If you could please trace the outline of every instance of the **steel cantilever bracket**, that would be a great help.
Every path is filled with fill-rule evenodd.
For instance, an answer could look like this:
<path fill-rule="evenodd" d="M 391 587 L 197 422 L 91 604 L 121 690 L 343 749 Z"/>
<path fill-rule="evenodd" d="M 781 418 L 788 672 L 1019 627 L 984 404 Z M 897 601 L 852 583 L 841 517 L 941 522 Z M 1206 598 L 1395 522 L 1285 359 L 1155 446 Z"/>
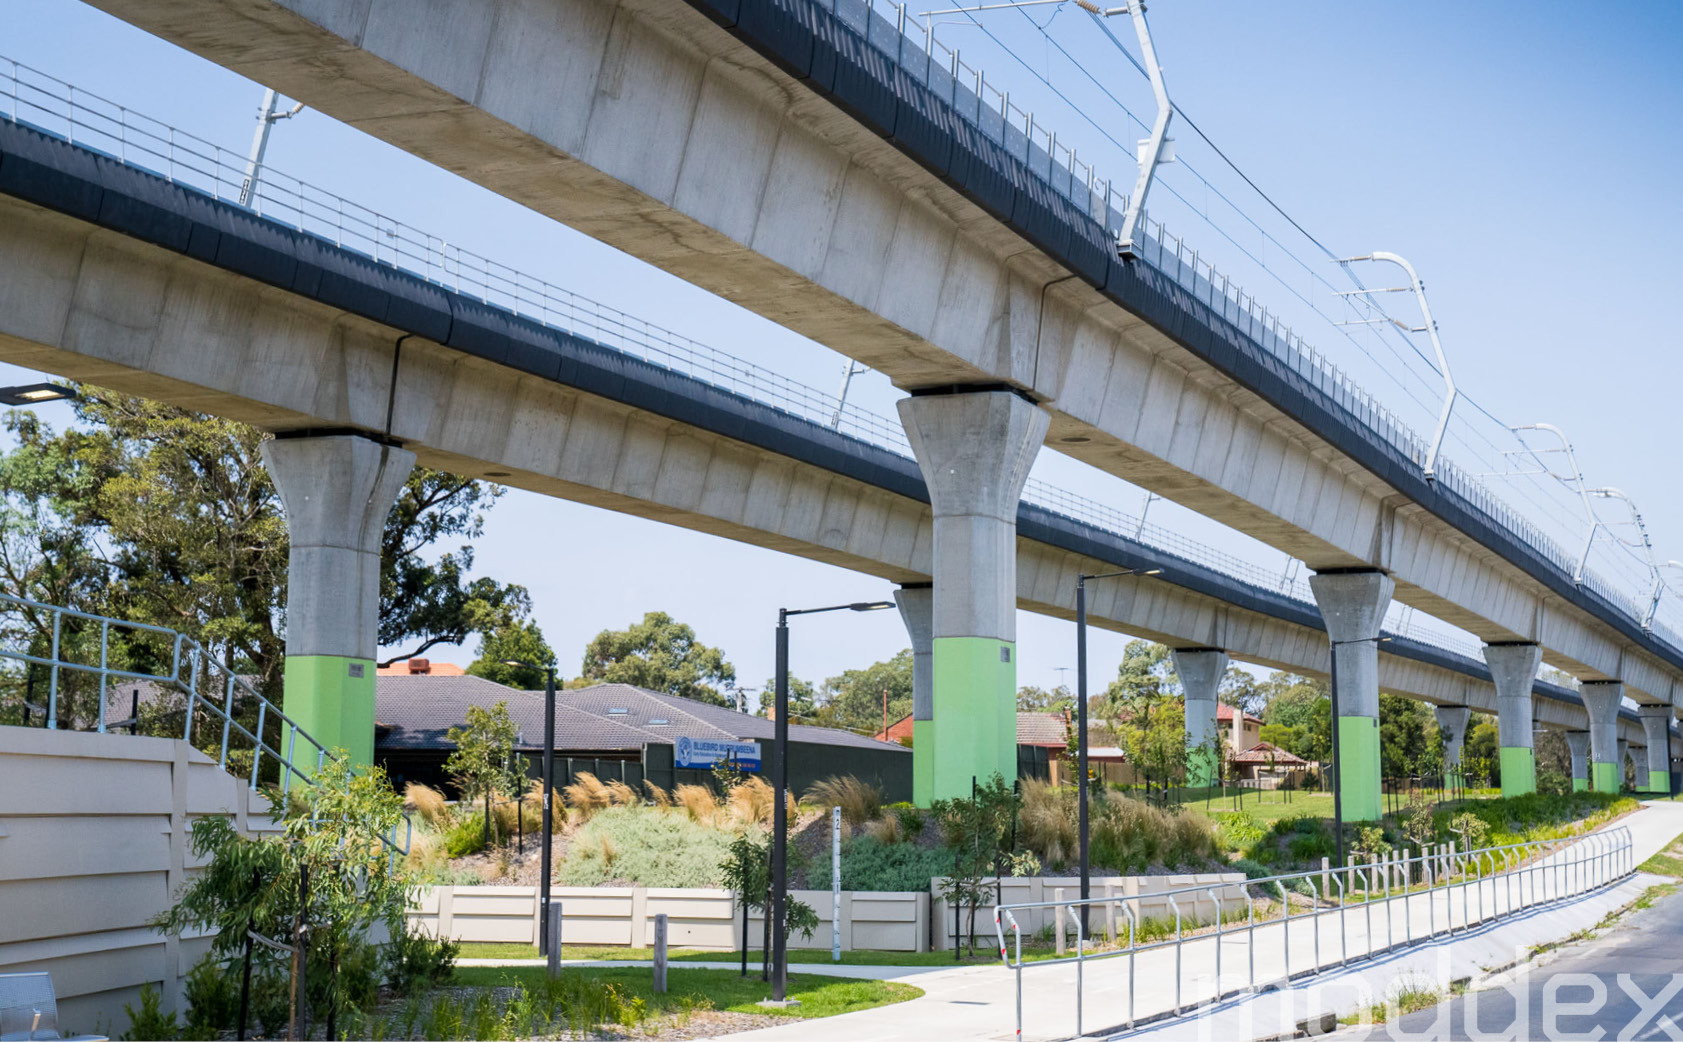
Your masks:
<path fill-rule="evenodd" d="M 1409 332 L 1427 332 L 1432 343 L 1439 371 L 1444 381 L 1444 397 L 1435 431 L 1423 463 L 1423 476 L 1429 481 L 1434 479 L 1436 466 L 1458 391 L 1440 340 L 1436 323 L 1431 313 L 1422 282 L 1411 264 L 1402 256 L 1386 251 L 1374 251 L 1367 255 L 1341 259 L 1338 263 L 1345 264 L 1357 261 L 1387 262 L 1399 266 L 1406 274 L 1421 311 L 1424 326 L 1417 329 L 1395 323 Z M 1398 291 L 1391 289 L 1359 290 L 1346 295 L 1360 295 L 1369 293 Z"/>
<path fill-rule="evenodd" d="M 1125 8 L 1100 11 L 1094 6 L 1080 4 L 1120 48 L 1119 43 L 1104 22 L 1104 17 L 1124 10 L 1131 16 L 1156 104 L 1157 110 L 1149 138 L 1140 141 L 1138 147 L 1139 172 L 1118 237 L 1118 252 L 1124 259 L 1138 256 L 1137 242 L 1148 194 L 1158 165 L 1175 161 L 1173 140 L 1166 136 L 1174 113 L 1146 21 L 1144 0 L 1131 0 Z"/>

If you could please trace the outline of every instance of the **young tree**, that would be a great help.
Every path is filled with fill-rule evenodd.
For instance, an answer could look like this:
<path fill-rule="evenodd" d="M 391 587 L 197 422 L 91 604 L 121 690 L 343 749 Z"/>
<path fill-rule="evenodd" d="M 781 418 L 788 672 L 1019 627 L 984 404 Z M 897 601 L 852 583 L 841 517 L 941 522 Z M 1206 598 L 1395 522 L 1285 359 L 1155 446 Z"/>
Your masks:
<path fill-rule="evenodd" d="M 975 954 L 975 921 L 978 908 L 988 900 L 991 876 L 992 897 L 999 902 L 1001 877 L 1031 875 L 1041 868 L 1035 854 L 1017 848 L 1017 819 L 1022 807 L 1022 796 L 997 773 L 987 782 L 975 786 L 973 797 L 934 801 L 930 813 L 940 823 L 946 843 L 954 852 L 954 873 L 942 884 L 941 893 L 955 910 L 968 906 L 970 955 Z M 955 960 L 959 940 L 954 936 Z"/>
<path fill-rule="evenodd" d="M 595 682 L 628 684 L 722 706 L 730 705 L 721 689 L 736 680 L 736 671 L 719 650 L 700 643 L 692 628 L 659 611 L 646 613 L 642 621 L 620 631 L 605 630 L 598 634 L 585 649 L 581 673 L 583 679 Z"/>
<path fill-rule="evenodd" d="M 514 755 L 516 729 L 508 714 L 506 701 L 498 701 L 490 711 L 480 706 L 469 706 L 464 726 L 451 728 L 445 737 L 456 746 L 443 764 L 465 801 L 483 800 L 485 812 L 485 836 L 488 844 L 492 839 L 491 800 L 497 795 L 511 792 L 518 795 L 524 790 L 524 774 Z"/>

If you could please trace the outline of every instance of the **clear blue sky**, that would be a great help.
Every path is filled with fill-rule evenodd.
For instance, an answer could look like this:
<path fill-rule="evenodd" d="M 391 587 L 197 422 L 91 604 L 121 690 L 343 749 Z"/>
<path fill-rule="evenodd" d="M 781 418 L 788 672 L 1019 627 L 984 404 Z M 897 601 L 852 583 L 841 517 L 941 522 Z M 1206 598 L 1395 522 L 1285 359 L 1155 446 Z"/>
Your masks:
<path fill-rule="evenodd" d="M 1507 422 L 1553 421 L 1570 431 L 1592 483 L 1620 486 L 1640 502 L 1662 557 L 1683 557 L 1683 497 L 1677 479 L 1675 405 L 1683 372 L 1674 317 L 1683 221 L 1674 185 L 1683 162 L 1683 5 L 1242 3 L 1225 0 L 1159 0 L 1150 13 L 1173 98 L 1281 205 L 1338 254 L 1387 249 L 1406 254 L 1423 273 L 1461 387 Z M 566 667 L 574 669 L 589 636 L 658 608 L 693 624 L 702 640 L 723 647 L 748 685 L 769 676 L 775 609 L 885 595 L 887 583 L 776 553 L 514 491 L 491 514 L 478 559 L 481 571 L 531 588 L 539 620 Z M 829 390 L 841 365 L 835 354 L 310 111 L 276 130 L 270 164 L 492 257 Z M 71 0 L 7 0 L 3 54 L 244 153 L 261 88 Z M 1139 136 L 1021 22 L 1003 22 L 1024 65 L 990 51 L 974 27 L 943 27 L 939 32 L 1021 97 L 1056 106 L 1024 67 L 1036 68 L 1120 142 Z M 895 615 L 881 614 L 804 620 L 794 640 L 794 671 L 813 680 L 890 655 L 907 643 Z M 1069 624 L 1020 614 L 1020 680 L 1050 686 L 1074 660 Z M 1071 10 L 1052 30 L 1139 114 L 1149 112 L 1143 83 Z M 1045 452 L 1036 474 L 1134 512 L 1141 493 Z M 1152 517 L 1274 567 L 1280 558 L 1183 511 L 1154 505 Z M 1226 269 L 1243 270 L 1242 257 L 1163 199 L 1158 209 Z M 1251 211 L 1263 210 L 1182 126 L 1183 154 Z M 1103 634 L 1093 644 L 1095 678 L 1112 672 L 1123 639 Z M 855 399 L 887 412 L 896 393 L 873 373 Z M 1078 123 L 1067 131 L 1089 157 L 1112 147 Z M 1169 183 L 1189 186 L 1197 205 L 1211 205 L 1207 192 L 1171 168 Z M 1336 343 L 1317 341 L 1358 374 L 1364 363 Z M 439 655 L 466 662 L 472 648 Z"/>

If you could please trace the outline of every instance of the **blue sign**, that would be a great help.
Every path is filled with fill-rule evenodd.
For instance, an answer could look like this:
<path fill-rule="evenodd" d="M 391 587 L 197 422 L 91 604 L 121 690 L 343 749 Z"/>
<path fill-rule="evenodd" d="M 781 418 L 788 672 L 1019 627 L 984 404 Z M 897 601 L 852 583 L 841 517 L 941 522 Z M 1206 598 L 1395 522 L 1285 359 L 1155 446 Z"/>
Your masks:
<path fill-rule="evenodd" d="M 757 772 L 761 767 L 759 746 L 755 742 L 697 739 L 679 735 L 674 742 L 675 766 L 679 768 L 694 768 L 711 769 L 718 761 L 730 760 L 740 769 Z"/>

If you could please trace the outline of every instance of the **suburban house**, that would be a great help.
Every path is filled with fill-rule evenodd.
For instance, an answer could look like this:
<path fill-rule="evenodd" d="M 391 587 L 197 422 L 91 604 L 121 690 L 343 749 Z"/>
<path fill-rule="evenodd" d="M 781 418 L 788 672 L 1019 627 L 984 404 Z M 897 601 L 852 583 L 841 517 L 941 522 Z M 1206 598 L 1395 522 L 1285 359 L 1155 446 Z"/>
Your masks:
<path fill-rule="evenodd" d="M 726 757 L 751 773 L 767 773 L 773 764 L 774 723 L 730 709 L 624 684 L 603 684 L 557 692 L 554 748 L 556 785 L 569 784 L 574 774 L 588 772 L 605 781 L 621 780 L 638 787 L 645 779 L 666 789 L 681 783 L 708 783 L 715 761 Z M 416 781 L 451 791 L 443 764 L 454 748 L 446 736 L 450 728 L 463 725 L 468 708 L 505 702 L 517 731 L 516 751 L 530 761 L 528 773 L 537 777 L 543 750 L 545 695 L 507 687 L 441 663 L 428 663 L 425 671 L 394 667 L 380 671 L 376 683 L 376 761 L 382 763 L 396 785 Z M 911 799 L 911 753 L 905 746 L 837 729 L 790 724 L 790 786 L 797 794 L 824 777 L 849 774 L 879 786 L 888 802 Z"/>

